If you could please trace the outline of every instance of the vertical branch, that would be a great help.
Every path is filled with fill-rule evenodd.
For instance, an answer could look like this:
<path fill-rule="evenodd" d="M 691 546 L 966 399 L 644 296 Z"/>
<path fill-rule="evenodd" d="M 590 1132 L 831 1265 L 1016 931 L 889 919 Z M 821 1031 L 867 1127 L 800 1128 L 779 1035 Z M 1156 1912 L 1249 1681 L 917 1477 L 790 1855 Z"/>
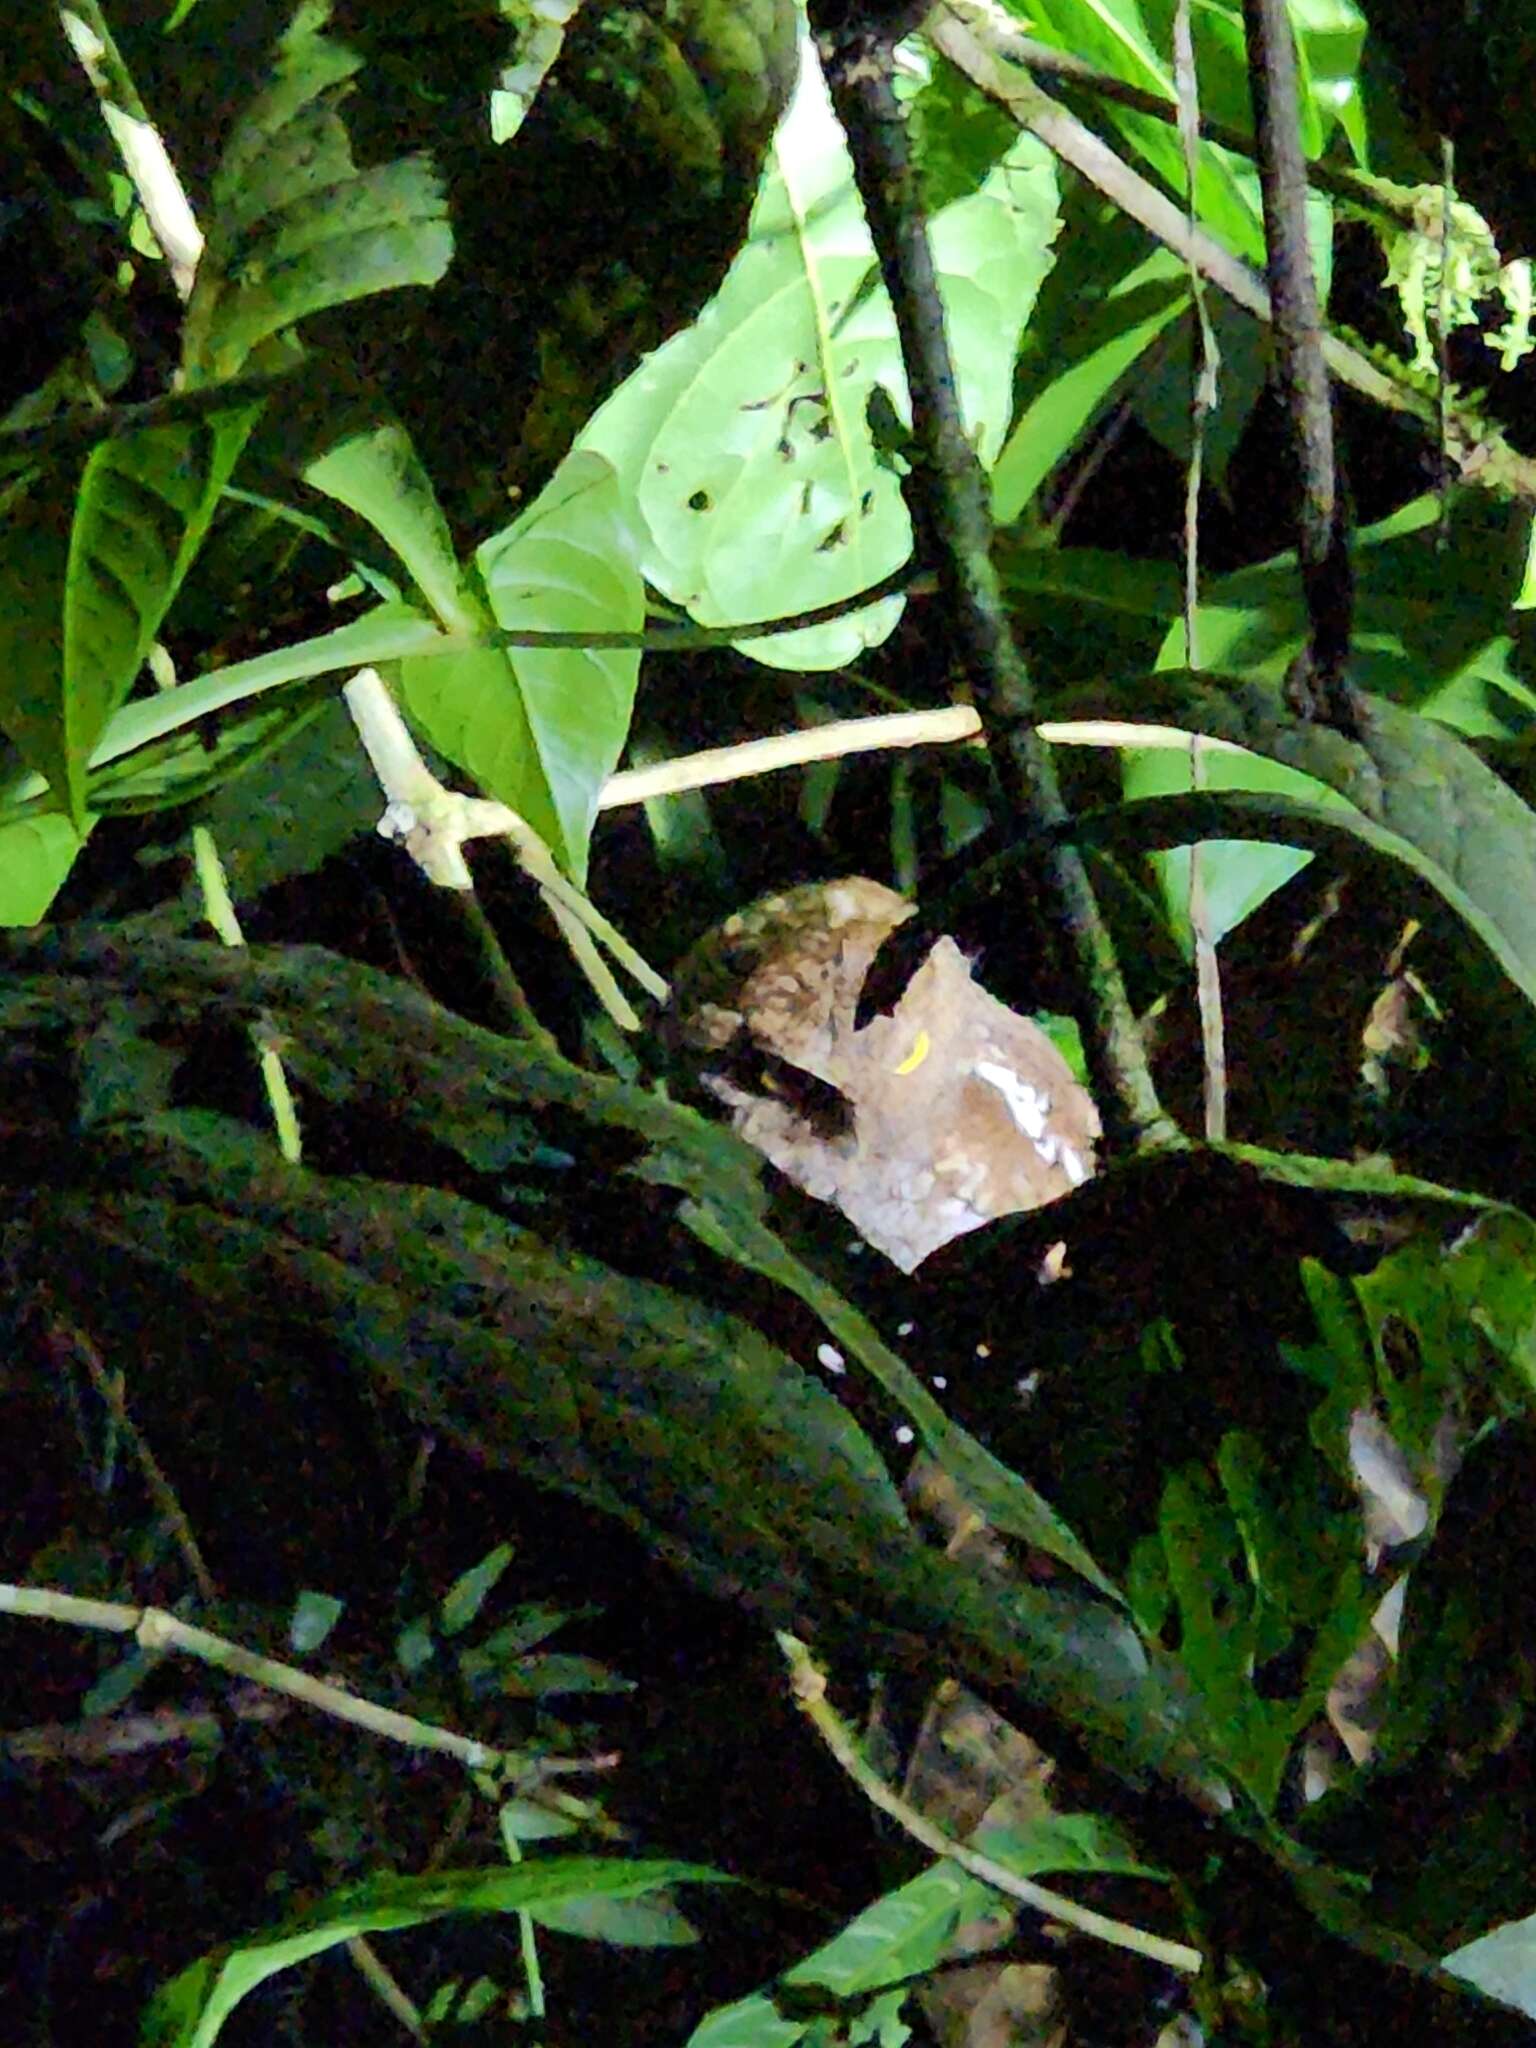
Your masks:
<path fill-rule="evenodd" d="M 73 0 L 59 11 L 64 34 L 98 98 L 104 120 L 112 136 L 154 236 L 166 258 L 178 294 L 184 302 L 189 295 L 204 241 L 181 181 L 157 129 L 150 120 L 97 0 Z"/>
<path fill-rule="evenodd" d="M 913 409 L 912 471 L 906 485 L 917 553 L 937 569 L 957 647 L 981 711 L 1009 837 L 1026 829 L 1042 842 L 1045 909 L 1079 966 L 1079 1011 L 1092 1080 L 1112 1136 L 1143 1142 L 1171 1142 L 1177 1134 L 1160 1107 L 1129 998 L 1080 853 L 1065 840 L 1067 813 L 1048 752 L 1033 729 L 1033 694 L 1028 672 L 1012 639 L 991 554 L 991 520 L 985 476 L 964 431 L 937 283 L 903 117 L 893 86 L 894 46 L 903 26 L 899 10 L 858 10 L 812 0 L 811 21 L 835 109 L 845 130 L 865 211 L 895 314 Z"/>
<path fill-rule="evenodd" d="M 1187 664 L 1193 672 L 1201 666 L 1198 638 L 1199 566 L 1199 504 L 1207 417 L 1216 405 L 1219 350 L 1206 301 L 1204 281 L 1191 254 L 1188 266 L 1194 324 L 1191 370 L 1191 445 L 1186 481 L 1184 532 L 1184 616 Z M 1227 1092 L 1223 1001 L 1216 945 L 1210 930 L 1202 845 L 1190 846 L 1188 911 L 1195 953 L 1197 997 L 1203 1056 L 1205 1137 L 1214 1144 L 1225 1140 Z M 1178 103 L 1178 127 L 1188 186 L 1187 202 L 1191 244 L 1197 224 L 1200 134 L 1198 84 L 1189 0 L 1178 0 L 1173 27 L 1175 81 Z M 1206 786 L 1205 755 L 1201 734 L 1190 734 L 1190 786 L 1197 791 Z"/>
<path fill-rule="evenodd" d="M 1449 543 L 1449 521 L 1451 462 L 1449 454 L 1451 394 L 1449 351 L 1449 310 L 1455 171 L 1454 144 L 1448 136 L 1441 140 L 1442 190 L 1439 265 L 1435 310 L 1435 335 L 1437 374 L 1437 417 L 1438 435 L 1437 488 L 1438 496 L 1437 549 L 1443 552 Z"/>
<path fill-rule="evenodd" d="M 1288 677 L 1287 693 L 1298 712 L 1353 732 L 1359 712 L 1347 676 L 1353 602 L 1347 535 L 1336 477 L 1330 388 L 1324 359 L 1318 299 L 1307 233 L 1307 174 L 1300 142 L 1295 56 L 1286 0 L 1243 0 L 1268 256 L 1268 278 L 1278 366 L 1301 488 L 1299 551 L 1310 642 Z"/>

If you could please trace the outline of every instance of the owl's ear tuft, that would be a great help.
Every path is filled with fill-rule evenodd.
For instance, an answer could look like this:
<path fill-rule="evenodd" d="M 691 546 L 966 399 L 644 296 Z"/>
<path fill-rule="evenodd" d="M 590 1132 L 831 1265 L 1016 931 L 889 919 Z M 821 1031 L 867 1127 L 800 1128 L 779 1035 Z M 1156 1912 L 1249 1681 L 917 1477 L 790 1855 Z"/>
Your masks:
<path fill-rule="evenodd" d="M 854 1029 L 862 1029 L 876 1017 L 893 1014 L 917 972 L 923 967 L 940 935 L 929 928 L 925 919 L 918 915 L 896 926 L 881 943 L 862 984 L 854 1010 Z"/>

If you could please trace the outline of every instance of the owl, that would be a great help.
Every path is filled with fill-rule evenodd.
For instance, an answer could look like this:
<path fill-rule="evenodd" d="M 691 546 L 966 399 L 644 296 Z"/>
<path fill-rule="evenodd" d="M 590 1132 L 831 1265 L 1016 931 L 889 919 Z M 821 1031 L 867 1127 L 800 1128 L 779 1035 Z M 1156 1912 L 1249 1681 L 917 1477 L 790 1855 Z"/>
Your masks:
<path fill-rule="evenodd" d="M 949 1241 L 1002 1216 L 1043 1206 L 1076 1188 L 1093 1172 L 1100 1124 L 1094 1103 L 1044 1031 L 981 988 L 966 953 L 947 935 L 936 942 L 911 977 L 891 1013 L 856 1024 L 858 995 L 878 948 L 914 908 L 897 893 L 867 878 L 850 877 L 770 896 L 729 919 L 685 956 L 673 985 L 674 1030 L 699 1063 L 703 1086 L 729 1111 L 735 1129 L 805 1193 L 840 1210 L 863 1239 L 907 1273 Z"/>

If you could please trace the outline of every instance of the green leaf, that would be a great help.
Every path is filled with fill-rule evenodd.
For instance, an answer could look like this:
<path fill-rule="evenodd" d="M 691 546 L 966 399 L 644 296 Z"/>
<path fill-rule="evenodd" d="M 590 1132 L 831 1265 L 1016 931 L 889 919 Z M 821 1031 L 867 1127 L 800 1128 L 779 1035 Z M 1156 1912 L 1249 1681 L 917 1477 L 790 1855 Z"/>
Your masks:
<path fill-rule="evenodd" d="M 1216 944 L 1310 862 L 1309 854 L 1250 841 L 1202 841 L 1200 846 L 1206 934 Z M 1278 793 L 1317 805 L 1350 809 L 1348 802 L 1311 776 L 1255 753 L 1238 754 L 1206 748 L 1201 756 L 1203 787 Z M 1122 753 L 1122 785 L 1129 800 L 1191 790 L 1194 765 L 1188 748 L 1126 749 Z M 1185 846 L 1152 856 L 1167 923 L 1188 956 L 1193 954 L 1194 938 L 1189 915 L 1191 850 Z"/>
<path fill-rule="evenodd" d="M 498 1823 L 505 1841 L 512 1845 L 567 1836 L 575 1832 L 578 1824 L 575 1820 L 528 1799 L 514 1798 L 503 1802 L 498 1810 Z"/>
<path fill-rule="evenodd" d="M 697 1930 L 668 1898 L 630 1898 L 609 1896 L 592 1896 L 570 1899 L 531 1909 L 531 1917 L 547 1930 L 600 1941 L 612 1946 L 644 1948 L 688 1946 L 698 1941 Z"/>
<path fill-rule="evenodd" d="M 1477 1986 L 1481 1991 L 1536 2019 L 1536 1914 L 1496 1927 L 1445 1956 L 1443 1968 Z"/>
<path fill-rule="evenodd" d="M 113 720 L 93 756 L 93 766 L 102 767 L 209 716 L 287 684 L 422 654 L 433 647 L 453 648 L 434 621 L 409 605 L 385 603 L 331 631 L 198 677 L 160 695 L 125 706 Z M 23 787 L 19 795 L 34 794 Z"/>
<path fill-rule="evenodd" d="M 1088 1812 L 1058 1813 L 1043 1805 L 1023 1819 L 1014 1814 L 1002 1823 L 983 1822 L 972 1839 L 976 1848 L 1021 1876 L 1039 1876 L 1054 1873 L 1100 1873 L 1156 1879 L 1166 1878 L 1167 1873 L 1147 1861 L 1109 1820 Z"/>
<path fill-rule="evenodd" d="M 822 1991 L 839 2001 L 857 2000 L 927 1975 L 966 1951 L 965 1932 L 1008 1908 L 991 1886 L 944 1859 L 864 1909 L 828 1942 L 784 1972 L 778 1981 L 787 1991 Z M 1022 1876 L 1062 1871 L 1157 1877 L 1163 1873 L 1150 1869 L 1108 1823 L 1093 1815 L 1041 1813 L 1033 1822 L 980 1830 L 974 1844 Z M 791 2048 L 809 2032 L 810 2022 L 791 2019 L 782 2008 L 791 2002 L 767 1991 L 709 2014 L 689 2037 L 687 2048 Z"/>
<path fill-rule="evenodd" d="M 96 444 L 80 474 L 66 551 L 60 548 L 60 507 L 41 505 L 37 492 L 10 513 L 0 539 L 0 724 L 82 833 L 86 822 L 86 767 L 109 719 L 126 698 L 207 530 L 219 498 L 259 413 L 248 406 L 182 426 L 149 429 Z"/>
<path fill-rule="evenodd" d="M 930 216 L 955 199 L 972 193 L 1017 139 L 1018 126 L 1005 109 L 989 99 L 953 65 L 930 56 L 920 45 L 903 53 L 913 61 L 898 74 L 897 91 L 906 96 L 905 109 L 913 156 L 921 178 L 923 203 Z M 912 88 L 909 81 L 921 69 L 921 82 Z"/>
<path fill-rule="evenodd" d="M 427 473 L 406 430 L 394 421 L 345 438 L 304 470 L 306 482 L 345 505 L 376 530 L 399 559 L 445 632 L 474 634 L 490 623 L 486 607 L 474 592 L 458 561 L 447 521 Z"/>
<path fill-rule="evenodd" d="M 1536 713 L 1536 692 L 1522 671 L 1509 630 L 1509 611 L 1519 589 L 1529 518 L 1514 505 L 1481 491 L 1457 496 L 1444 512 L 1438 498 L 1424 495 L 1352 538 L 1357 593 L 1350 666 L 1352 681 L 1363 691 L 1422 711 L 1474 737 L 1504 737 L 1524 729 Z M 1196 626 L 1201 667 L 1278 686 L 1307 640 L 1308 625 L 1295 556 L 1289 553 L 1217 580 L 1203 589 Z M 1158 668 L 1186 667 L 1182 624 L 1172 610 Z"/>
<path fill-rule="evenodd" d="M 1262 1698 L 1253 1685 L 1258 1626 L 1253 1587 L 1245 1569 L 1239 1529 L 1212 1476 L 1192 1465 L 1170 1475 L 1164 1490 L 1158 1527 L 1178 1614 L 1179 1656 L 1201 1698 L 1209 1740 L 1264 1812 L 1272 1812 L 1293 1738 L 1305 1715 L 1300 1706 Z"/>
<path fill-rule="evenodd" d="M 381 805 L 378 786 L 344 704 L 322 684 L 285 692 L 282 700 L 252 708 L 219 725 L 212 753 L 203 752 L 206 780 L 218 779 L 200 815 L 218 841 L 230 893 L 237 902 L 250 902 L 268 888 L 296 874 L 312 873 L 345 845 L 376 826 Z M 195 733 L 186 740 L 202 752 Z M 99 778 L 109 788 L 110 769 Z"/>
<path fill-rule="evenodd" d="M 282 700 L 239 710 L 212 729 L 184 729 L 90 772 L 87 795 L 93 813 L 103 816 L 133 815 L 180 807 L 222 790 L 232 781 L 257 771 L 275 753 L 301 753 L 300 737 L 321 722 L 335 701 L 328 691 L 296 690 L 286 693 Z M 377 814 L 377 784 L 372 785 L 372 816 Z"/>
<path fill-rule="evenodd" d="M 618 763 L 628 732 L 639 668 L 637 649 L 473 649 L 469 652 L 400 665 L 404 708 L 439 751 L 532 825 L 570 874 L 582 880 L 601 787 Z M 476 557 L 496 623 L 506 630 L 634 632 L 644 623 L 644 593 L 622 520 L 617 482 L 609 465 L 595 453 L 579 452 L 566 461 L 532 507 L 504 533 L 483 544 Z"/>
<path fill-rule="evenodd" d="M 497 1689 L 506 1697 L 536 1699 L 566 1695 L 622 1695 L 636 1690 L 633 1681 L 622 1678 L 596 1659 L 571 1653 L 555 1652 L 524 1656 L 502 1667 L 497 1676 Z"/>
<path fill-rule="evenodd" d="M 1252 420 L 1254 410 L 1272 374 L 1273 348 L 1269 333 L 1250 314 L 1207 287 L 1207 311 L 1217 363 L 1215 407 L 1203 417 L 1201 429 L 1202 478 L 1212 492 L 1223 492 L 1230 464 Z M 1162 347 L 1147 359 L 1125 394 L 1135 420 L 1186 471 L 1192 459 L 1193 437 L 1190 396 L 1202 345 L 1198 322 L 1187 308 Z M 1323 248 L 1314 250 L 1320 272 L 1327 255 L 1325 207 Z"/>
<path fill-rule="evenodd" d="M 838 1999 L 856 1999 L 931 1971 L 945 1962 L 962 1928 L 995 1908 L 996 1892 L 952 1863 L 941 1861 L 863 1910 L 831 1940 L 785 1972 L 781 1981 L 787 1991 L 823 1990 Z M 725 2007 L 706 2017 L 688 2038 L 687 2048 L 791 2048 L 809 2032 L 810 2021 L 789 2018 L 769 1991 Z"/>
<path fill-rule="evenodd" d="M 1451 500 L 1446 546 L 1439 547 L 1439 501 L 1425 496 L 1351 538 L 1357 589 L 1350 669 L 1353 682 L 1365 693 L 1429 713 L 1474 739 L 1523 733 L 1536 713 L 1536 694 L 1526 676 L 1509 626 L 1523 571 L 1528 520 L 1513 504 L 1471 491 Z M 999 563 L 1014 611 L 1027 621 L 1032 637 L 1064 641 L 1066 653 L 1053 646 L 1055 668 L 1092 680 L 1091 715 L 1157 719 L 1176 699 L 1160 694 L 1176 687 L 1138 674 L 1149 639 L 1157 669 L 1173 673 L 1186 670 L 1177 570 L 1106 550 L 1042 548 L 1003 534 L 999 540 Z M 1267 704 L 1278 708 L 1280 686 L 1308 631 L 1295 557 L 1288 554 L 1205 584 L 1196 628 L 1202 669 L 1242 678 Z M 1106 675 L 1126 679 L 1106 687 Z"/>
<path fill-rule="evenodd" d="M 425 1877 L 384 1876 L 335 1891 L 305 1913 L 264 1934 L 220 1949 L 189 1967 L 155 1993 L 142 2019 L 140 2039 L 144 2048 L 208 2048 L 242 1999 L 268 1978 L 358 1936 L 394 1931 L 456 1914 L 557 1912 L 564 1901 L 633 1898 L 677 1882 L 730 1883 L 731 1878 L 706 1866 L 670 1861 L 571 1857 L 525 1861 L 517 1866 L 437 1872 Z"/>
<path fill-rule="evenodd" d="M 81 1716 L 86 1719 L 115 1713 L 133 1697 L 143 1683 L 164 1661 L 163 1653 L 135 1647 L 111 1664 L 90 1688 L 81 1703 Z"/>
<path fill-rule="evenodd" d="M 1086 275 L 1085 254 L 1069 246 L 1058 271 L 1042 288 L 1042 311 L 1051 318 L 1049 351 L 1037 347 L 1034 333 L 1023 370 L 1022 409 L 992 472 L 993 516 L 1001 526 L 1013 523 L 1108 402 L 1114 390 L 1188 306 L 1188 281 L 1183 266 L 1166 251 L 1144 257 L 1142 237 L 1125 246 L 1122 217 L 1116 213 L 1108 233 L 1083 238 L 1122 257 L 1126 268 L 1107 285 L 1102 268 Z M 1078 289 L 1065 289 L 1067 277 Z"/>
<path fill-rule="evenodd" d="M 651 357 L 584 430 L 581 443 L 608 455 L 645 523 L 640 566 L 648 580 L 705 625 L 772 619 L 792 590 L 796 609 L 849 600 L 898 569 L 910 551 L 910 530 L 896 477 L 879 459 L 866 421 L 870 393 L 881 385 L 904 411 L 905 386 L 893 316 L 875 267 L 846 151 L 818 72 L 808 66 L 759 198 L 749 239 L 718 294 L 693 327 Z M 1055 171 L 1046 151 L 1021 137 L 978 192 L 941 210 L 931 227 L 965 420 L 985 460 L 995 455 L 1009 424 L 1014 355 L 1057 230 Z M 890 633 L 900 608 L 888 601 L 827 626 L 749 643 L 752 658 L 794 667 L 837 667 Z"/>
<path fill-rule="evenodd" d="M 344 1611 L 345 1603 L 334 1596 L 313 1591 L 299 1593 L 290 1619 L 288 1635 L 289 1648 L 296 1656 L 304 1656 L 319 1648 L 327 1638 Z"/>
<path fill-rule="evenodd" d="M 449 1589 L 442 1602 L 440 1620 L 443 1633 L 449 1637 L 458 1634 L 474 1620 L 486 1599 L 503 1577 L 514 1556 L 514 1546 L 505 1542 L 496 1546 L 476 1565 L 460 1576 Z"/>
<path fill-rule="evenodd" d="M 94 820 L 88 819 L 82 835 L 61 812 L 41 812 L 34 815 L 0 821 L 0 927 L 26 927 L 41 922 L 68 875 Z"/>
<path fill-rule="evenodd" d="M 431 1662 L 435 1654 L 435 1644 L 430 1623 L 424 1619 L 418 1619 L 406 1625 L 397 1636 L 395 1646 L 396 1661 L 407 1675 L 413 1676 Z"/>
<path fill-rule="evenodd" d="M 515 1609 L 511 1620 L 495 1629 L 472 1647 L 461 1653 L 461 1665 L 467 1678 L 487 1674 L 494 1675 L 504 1664 L 547 1639 L 572 1620 L 588 1618 L 602 1610 L 595 1607 L 568 1609 L 532 1604 Z"/>
<path fill-rule="evenodd" d="M 1154 798 L 1080 818 L 1073 829 L 1080 842 L 1146 850 L 1242 836 L 1311 851 L 1357 847 L 1400 864 L 1437 894 L 1529 1002 L 1536 1003 L 1536 818 L 1518 796 L 1457 739 L 1433 724 L 1378 704 L 1372 708 L 1369 744 L 1356 745 L 1320 727 L 1298 728 L 1298 744 L 1285 747 L 1340 793 L 1363 798 L 1380 817 L 1276 795 L 1210 790 L 1185 796 Z M 1363 786 L 1368 776 L 1379 778 L 1375 790 Z"/>
<path fill-rule="evenodd" d="M 234 126 L 213 182 L 213 206 L 184 328 L 183 366 L 189 385 L 236 376 L 252 351 L 311 314 L 401 285 L 432 285 L 443 276 L 453 252 L 445 194 L 430 161 L 419 156 L 358 170 L 337 107 L 362 60 L 323 33 L 326 8 L 306 4 L 279 45 L 271 81 Z"/>
<path fill-rule="evenodd" d="M 1173 102 L 1171 5 L 1161 0 L 1033 0 L 1028 12 L 1029 34 L 1122 79 Z M 1262 265 L 1264 250 L 1258 182 L 1251 164 L 1212 144 L 1201 143 L 1197 186 L 1199 218 L 1238 254 Z M 1234 10 L 1218 6 L 1201 7 L 1193 13 L 1202 112 L 1246 129 L 1251 125 L 1241 47 L 1241 27 Z M 1102 114 L 1165 187 L 1182 196 L 1187 186 L 1181 140 L 1171 124 L 1106 101 Z M 1315 151 L 1319 138 L 1314 124 L 1307 146 Z"/>

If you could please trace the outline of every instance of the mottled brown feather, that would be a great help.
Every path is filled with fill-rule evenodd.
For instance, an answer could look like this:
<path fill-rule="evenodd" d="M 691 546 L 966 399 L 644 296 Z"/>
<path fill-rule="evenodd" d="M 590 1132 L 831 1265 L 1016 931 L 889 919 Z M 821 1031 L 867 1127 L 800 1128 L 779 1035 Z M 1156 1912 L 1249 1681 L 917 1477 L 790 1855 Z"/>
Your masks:
<path fill-rule="evenodd" d="M 806 1193 L 837 1206 L 865 1239 L 907 1272 L 948 1241 L 993 1219 L 1055 1201 L 1092 1173 L 1100 1127 L 1095 1106 L 1045 1032 L 995 999 L 974 980 L 971 964 L 950 937 L 936 942 L 889 1014 L 853 1024 L 859 990 L 880 943 L 913 909 L 902 897 L 870 879 L 851 877 L 762 899 L 701 942 L 679 968 L 674 994 L 683 1038 L 704 1056 L 704 1083 L 730 1110 L 736 1129 Z M 835 1133 L 774 1079 L 776 1062 L 816 1077 L 849 1105 L 845 1127 Z"/>

